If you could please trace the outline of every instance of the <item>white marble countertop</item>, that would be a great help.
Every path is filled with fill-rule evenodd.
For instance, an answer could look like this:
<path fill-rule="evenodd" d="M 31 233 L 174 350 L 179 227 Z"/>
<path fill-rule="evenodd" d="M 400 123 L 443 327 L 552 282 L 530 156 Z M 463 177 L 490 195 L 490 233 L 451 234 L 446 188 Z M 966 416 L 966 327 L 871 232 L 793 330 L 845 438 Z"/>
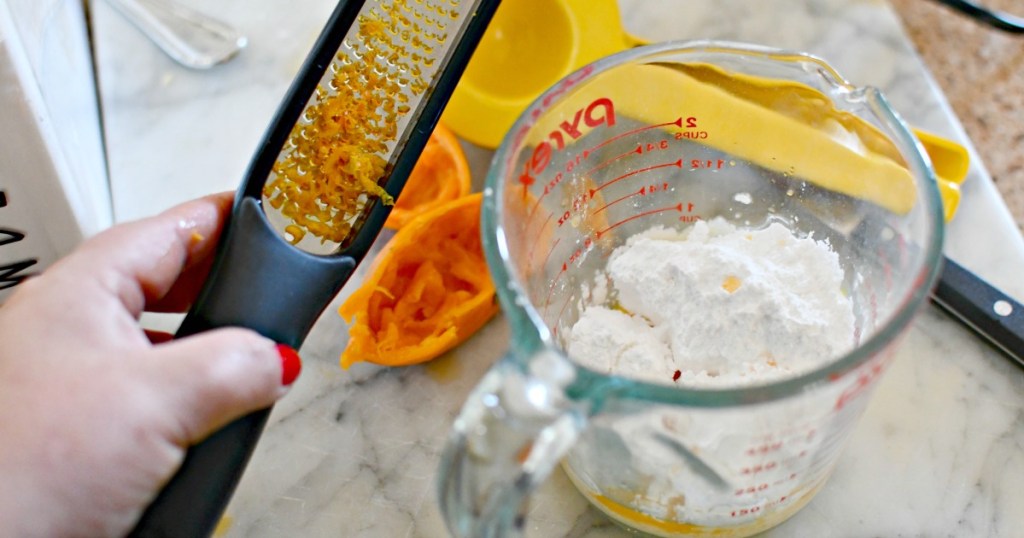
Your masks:
<path fill-rule="evenodd" d="M 439 452 L 452 419 L 471 387 L 504 350 L 509 333 L 501 315 L 458 349 L 429 365 L 397 369 L 357 366 L 343 372 L 336 361 L 345 343 L 345 326 L 330 306 L 301 349 L 306 368 L 289 396 L 278 405 L 227 513 L 226 536 L 445 537 L 435 498 L 435 474 Z M 767 535 L 821 537 L 904 536 L 1021 536 L 1024 522 L 1024 371 L 929 305 L 912 326 L 829 483 L 808 507 Z M 307 0 L 299 6 L 265 0 L 182 1 L 239 26 L 250 38 L 250 47 L 232 62 L 208 72 L 189 71 L 173 63 L 103 2 L 93 2 L 97 60 L 116 219 L 121 221 L 152 214 L 185 199 L 236 187 L 270 117 L 333 6 L 330 0 Z M 888 4 L 879 0 L 620 0 L 628 29 L 648 39 L 721 38 L 806 50 L 825 58 L 855 84 L 880 86 L 910 124 L 971 144 L 909 44 Z M 947 254 L 1019 299 L 1024 298 L 1024 243 L 986 171 L 976 158 L 965 187 L 963 205 L 947 232 Z M 625 533 L 586 503 L 559 469 L 541 490 L 530 514 L 528 536 L 617 537 Z M 482 181 L 488 153 L 468 146 L 477 188 Z"/>

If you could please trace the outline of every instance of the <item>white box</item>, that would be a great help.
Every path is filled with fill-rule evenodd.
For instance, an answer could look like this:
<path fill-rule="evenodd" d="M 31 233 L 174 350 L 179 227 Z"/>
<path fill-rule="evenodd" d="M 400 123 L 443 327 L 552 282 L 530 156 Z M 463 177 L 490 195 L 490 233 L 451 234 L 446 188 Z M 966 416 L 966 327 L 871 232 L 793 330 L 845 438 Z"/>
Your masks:
<path fill-rule="evenodd" d="M 0 304 L 24 277 L 38 272 L 68 252 L 84 238 L 110 225 L 112 221 L 110 194 L 106 171 L 97 94 L 89 42 L 86 9 L 81 0 L 0 0 Z"/>

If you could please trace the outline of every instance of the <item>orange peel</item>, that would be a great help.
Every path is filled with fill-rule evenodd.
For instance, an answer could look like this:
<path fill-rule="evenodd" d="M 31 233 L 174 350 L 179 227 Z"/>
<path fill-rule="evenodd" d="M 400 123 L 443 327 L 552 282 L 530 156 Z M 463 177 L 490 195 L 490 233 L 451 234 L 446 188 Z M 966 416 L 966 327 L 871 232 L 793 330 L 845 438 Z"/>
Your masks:
<path fill-rule="evenodd" d="M 415 217 L 453 200 L 468 195 L 471 189 L 471 178 L 467 159 L 455 135 L 445 126 L 439 122 L 432 133 L 385 223 L 386 228 L 399 229 Z"/>
<path fill-rule="evenodd" d="M 363 284 L 339 307 L 339 313 L 349 325 L 349 342 L 341 357 L 341 366 L 345 368 L 362 361 L 388 366 L 412 365 L 436 358 L 466 340 L 486 323 L 499 309 L 483 253 L 480 238 L 480 210 L 482 195 L 477 193 L 445 203 L 413 218 L 400 229 L 380 253 Z"/>

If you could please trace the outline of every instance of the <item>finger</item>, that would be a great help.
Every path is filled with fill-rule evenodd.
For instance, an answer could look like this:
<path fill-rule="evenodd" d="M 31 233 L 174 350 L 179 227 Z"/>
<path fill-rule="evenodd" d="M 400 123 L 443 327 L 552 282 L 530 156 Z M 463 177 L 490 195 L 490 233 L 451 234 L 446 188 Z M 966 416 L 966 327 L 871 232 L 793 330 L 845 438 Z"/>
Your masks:
<path fill-rule="evenodd" d="M 208 276 L 216 256 L 209 255 L 183 271 L 177 280 L 163 297 L 147 303 L 146 310 L 151 312 L 170 313 L 184 313 L 189 309 L 199 293 Z"/>
<path fill-rule="evenodd" d="M 155 347 L 156 358 L 149 366 L 155 390 L 161 392 L 169 412 L 175 415 L 178 430 L 171 433 L 183 447 L 197 442 L 232 420 L 250 412 L 268 407 L 287 391 L 287 387 L 296 378 L 299 366 L 297 353 L 286 357 L 274 342 L 248 330 L 235 328 L 225 328 L 194 335 Z"/>
<path fill-rule="evenodd" d="M 182 204 L 153 217 L 115 226 L 87 241 L 68 257 L 54 265 L 52 271 L 68 273 L 87 287 L 83 291 L 111 295 L 122 303 L 133 315 L 138 316 L 149 302 L 156 302 L 167 294 L 182 273 L 202 263 L 213 252 L 225 218 L 230 211 L 231 193 L 221 193 Z M 92 284 L 97 289 L 87 289 Z"/>
<path fill-rule="evenodd" d="M 152 330 L 148 329 L 143 329 L 146 335 L 151 344 L 160 344 L 168 342 L 174 339 L 174 335 L 168 332 Z"/>

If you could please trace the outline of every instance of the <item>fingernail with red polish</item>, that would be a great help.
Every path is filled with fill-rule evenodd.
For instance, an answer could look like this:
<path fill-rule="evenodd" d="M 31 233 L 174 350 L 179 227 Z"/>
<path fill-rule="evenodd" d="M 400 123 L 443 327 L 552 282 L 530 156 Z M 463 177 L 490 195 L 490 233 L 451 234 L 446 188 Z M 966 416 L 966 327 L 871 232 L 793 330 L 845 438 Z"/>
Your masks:
<path fill-rule="evenodd" d="M 302 365 L 301 359 L 297 352 L 290 346 L 283 344 L 277 344 L 277 350 L 281 359 L 282 371 L 282 383 L 285 387 L 291 385 L 299 375 L 301 371 Z"/>

